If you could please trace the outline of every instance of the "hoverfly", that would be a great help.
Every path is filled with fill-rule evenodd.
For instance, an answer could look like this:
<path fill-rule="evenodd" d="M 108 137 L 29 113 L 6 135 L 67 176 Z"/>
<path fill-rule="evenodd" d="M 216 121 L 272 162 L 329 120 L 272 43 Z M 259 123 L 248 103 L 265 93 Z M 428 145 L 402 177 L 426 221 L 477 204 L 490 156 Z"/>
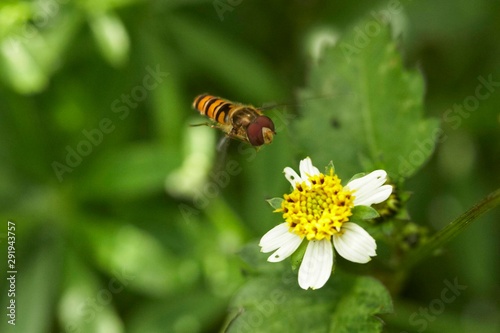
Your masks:
<path fill-rule="evenodd" d="M 227 137 L 248 143 L 257 148 L 265 144 L 270 144 L 275 134 L 275 127 L 273 121 L 268 117 L 263 115 L 260 110 L 250 105 L 245 105 L 229 101 L 221 98 L 206 94 L 203 94 L 196 97 L 193 103 L 193 107 L 203 115 L 211 119 L 213 122 L 205 124 L 213 128 L 217 128 L 224 132 Z"/>

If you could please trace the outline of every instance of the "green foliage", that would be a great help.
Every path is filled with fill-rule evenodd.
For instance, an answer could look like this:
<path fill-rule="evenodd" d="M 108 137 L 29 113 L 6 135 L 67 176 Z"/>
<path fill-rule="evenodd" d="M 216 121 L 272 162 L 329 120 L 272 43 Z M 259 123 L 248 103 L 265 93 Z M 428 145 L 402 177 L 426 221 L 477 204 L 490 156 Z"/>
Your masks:
<path fill-rule="evenodd" d="M 262 332 L 380 332 L 383 323 L 372 316 L 393 311 L 391 298 L 386 289 L 374 278 L 336 274 L 323 289 L 314 292 L 301 290 L 296 283 L 295 274 L 284 273 L 257 277 L 245 284 L 231 303 L 233 317 L 227 325 L 226 333 L 245 331 Z"/>
<path fill-rule="evenodd" d="M 129 52 L 129 37 L 123 24 L 116 15 L 106 14 L 96 14 L 90 21 L 90 25 L 94 34 L 97 43 L 103 55 L 113 66 L 118 67 L 122 66 L 126 62 L 126 58 Z"/>
<path fill-rule="evenodd" d="M 317 62 L 310 71 L 307 87 L 300 92 L 301 118 L 295 124 L 297 141 L 318 165 L 326 165 L 332 158 L 340 175 L 351 175 L 362 170 L 370 171 L 377 168 L 386 169 L 392 178 L 408 177 L 415 173 L 428 158 L 434 149 L 436 134 L 440 133 L 436 119 L 424 119 L 423 114 L 424 83 L 421 74 L 416 71 L 409 71 L 404 68 L 395 43 L 391 38 L 391 26 L 378 24 L 376 32 L 369 35 L 361 31 L 374 22 L 367 19 L 358 22 L 350 32 L 341 37 L 334 47 L 325 46 Z M 413 160 L 413 154 L 418 154 L 418 160 Z M 421 148 L 425 142 L 425 149 Z"/>
<path fill-rule="evenodd" d="M 429 3 L 401 1 L 398 13 L 387 4 L 343 2 L 229 1 L 48 0 L 10 1 L 0 3 L 0 259 L 0 304 L 3 308 L 0 332 L 219 332 L 223 326 L 232 331 L 379 332 L 384 324 L 388 332 L 415 331 L 419 329 L 410 319 L 424 307 L 436 317 L 427 323 L 426 332 L 455 331 L 459 322 L 478 332 L 498 332 L 498 309 L 494 307 L 498 281 L 496 216 L 484 215 L 480 223 L 469 223 L 487 210 L 477 207 L 461 214 L 471 203 L 493 191 L 499 180 L 498 99 L 498 3 L 492 0 Z M 338 255 L 334 273 L 323 289 L 304 291 L 297 286 L 297 272 L 306 247 L 305 241 L 291 259 L 274 265 L 265 261 L 269 254 L 258 253 L 258 241 L 266 231 L 283 222 L 281 214 L 273 213 L 290 187 L 282 172 L 288 166 L 297 169 L 299 159 L 309 156 L 320 170 L 332 160 L 344 181 L 354 174 L 381 167 L 388 170 L 400 196 L 374 222 L 360 221 L 377 240 L 377 256 L 369 265 L 351 265 Z M 195 95 L 206 92 L 253 105 L 290 103 L 299 105 L 298 113 L 280 106 L 265 111 L 275 122 L 277 134 L 273 143 L 259 150 L 232 141 L 227 152 L 216 151 L 216 140 L 223 135 L 214 129 L 188 126 L 206 121 L 190 107 Z M 7 221 L 16 222 L 16 327 L 6 321 L 9 285 L 7 279 Z M 432 301 L 440 297 L 443 279 L 456 277 L 469 288 L 439 314 L 432 313 Z M 426 230 L 441 229 L 458 215 L 457 223 L 428 238 Z M 370 219 L 376 212 L 356 207 L 357 216 Z M 414 240 L 422 235 L 431 241 L 416 250 Z M 445 244 L 447 252 L 428 261 L 428 257 Z M 379 315 L 393 311 L 388 291 L 394 299 L 395 313 L 378 320 Z M 409 257 L 407 268 L 427 260 L 411 272 L 402 268 Z M 290 98 L 302 86 L 297 104 Z M 429 158 L 437 143 L 441 144 L 434 158 Z M 489 77 L 494 83 L 487 87 L 482 82 Z M 491 210 L 494 201 L 481 201 Z M 395 29 L 379 23 L 388 20 Z"/>
<path fill-rule="evenodd" d="M 106 326 L 109 330 L 116 331 L 123 331 L 123 324 L 118 315 L 111 302 L 106 304 L 97 300 L 98 297 L 113 298 L 114 293 L 109 290 L 104 289 L 100 289 L 100 283 L 98 278 L 92 270 L 88 267 L 73 253 L 70 252 L 65 254 L 65 280 L 62 285 L 62 294 L 57 307 L 60 324 L 66 331 L 69 331 L 78 329 L 82 332 L 95 332 L 99 327 Z M 112 280 L 109 285 L 114 292 L 118 292 L 121 287 L 118 280 Z M 71 311 L 75 306 L 79 308 L 80 312 Z"/>

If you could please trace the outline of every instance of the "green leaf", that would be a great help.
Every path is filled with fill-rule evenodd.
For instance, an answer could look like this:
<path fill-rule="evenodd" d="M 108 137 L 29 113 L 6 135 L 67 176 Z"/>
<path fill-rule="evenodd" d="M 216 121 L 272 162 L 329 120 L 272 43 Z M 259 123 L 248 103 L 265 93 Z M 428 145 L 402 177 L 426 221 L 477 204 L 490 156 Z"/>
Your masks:
<path fill-rule="evenodd" d="M 34 239 L 24 238 L 25 234 L 21 234 L 16 230 L 17 237 L 16 242 L 16 268 L 17 274 L 4 271 L 1 278 L 9 284 L 2 284 L 2 297 L 0 303 L 4 312 L 0 328 L 0 332 L 25 332 L 42 333 L 49 332 L 52 322 L 51 317 L 52 306 L 57 299 L 59 292 L 61 268 L 61 255 L 63 248 L 58 238 L 49 236 L 44 238 L 45 244 L 37 244 Z M 19 258 L 19 244 L 24 241 L 29 242 L 33 247 L 32 255 Z M 3 238 L 0 244 L 7 250 L 7 238 Z M 15 326 L 7 322 L 14 319 Z M 55 228 L 51 230 L 54 234 L 58 233 Z M 5 231 L 7 231 L 7 222 L 5 225 Z M 8 316 L 14 313 L 14 317 Z"/>
<path fill-rule="evenodd" d="M 122 21 L 115 15 L 111 13 L 107 13 L 105 14 L 96 14 L 90 21 L 90 25 L 98 46 L 104 58 L 113 66 L 118 67 L 124 64 L 127 59 L 130 46 L 129 36 Z"/>
<path fill-rule="evenodd" d="M 272 208 L 276 209 L 280 209 L 283 201 L 285 199 L 276 197 L 271 199 L 266 200 L 270 205 Z"/>
<path fill-rule="evenodd" d="M 376 218 L 380 216 L 376 209 L 373 208 L 368 206 L 355 206 L 351 211 L 353 214 L 352 218 L 349 220 L 356 219 L 368 220 Z"/>
<path fill-rule="evenodd" d="M 46 8 L 39 4 L 30 9 L 26 4 L 8 5 L 0 10 L 0 77 L 20 94 L 29 94 L 41 92 L 47 88 L 52 73 L 60 68 L 64 52 L 74 37 L 81 23 L 81 16 L 78 12 L 69 10 L 59 10 L 58 4 L 53 3 Z M 4 19 L 10 16 L 6 23 Z M 8 34 L 2 36 L 7 30 Z M 8 25 L 2 29 L 4 24 Z M 50 24 L 47 23 L 50 18 Z"/>
<path fill-rule="evenodd" d="M 126 280 L 120 280 L 120 277 L 116 276 L 111 277 L 104 284 L 100 284 L 98 277 L 71 251 L 66 252 L 66 271 L 62 294 L 58 306 L 58 315 L 60 324 L 64 331 L 70 332 L 72 331 L 85 333 L 98 331 L 100 327 L 105 326 L 109 332 L 124 333 L 124 325 L 118 314 L 114 308 L 113 303 L 119 296 L 118 295 L 126 290 Z"/>
<path fill-rule="evenodd" d="M 393 179 L 409 177 L 427 160 L 434 149 L 435 142 L 441 132 L 435 119 L 427 119 L 423 117 L 423 106 L 424 84 L 421 73 L 404 69 L 401 58 L 392 39 L 389 26 L 378 25 L 379 30 L 369 36 L 364 33 L 367 22 L 361 21 L 339 41 L 335 47 L 325 50 L 322 58 L 313 66 L 309 75 L 309 85 L 299 93 L 302 117 L 295 125 L 296 136 L 305 153 L 311 157 L 316 165 L 323 165 L 332 159 L 342 176 L 353 174 L 361 170 L 386 169 Z M 317 98 L 321 96 L 327 96 L 332 98 Z"/>
<path fill-rule="evenodd" d="M 180 73 L 179 67 L 175 57 L 169 56 L 176 53 L 169 44 L 165 43 L 163 35 L 153 34 L 145 34 L 138 42 L 135 47 L 140 48 L 144 53 L 144 61 L 146 68 L 149 66 L 168 72 L 168 76 L 155 87 L 151 91 L 151 98 L 150 102 L 152 119 L 155 134 L 158 135 L 162 143 L 169 144 L 176 143 L 183 140 L 181 135 L 186 131 L 185 116 L 185 112 L 172 112 L 172 110 L 186 110 L 187 105 L 182 86 L 185 79 Z M 196 115 L 193 109 L 192 115 Z"/>
<path fill-rule="evenodd" d="M 86 241 L 88 253 L 93 254 L 95 262 L 110 275 L 120 277 L 129 288 L 148 294 L 156 296 L 166 294 L 172 290 L 179 289 L 185 284 L 191 283 L 190 279 L 181 275 L 185 268 L 190 264 L 186 262 L 179 262 L 173 254 L 164 249 L 159 241 L 152 235 L 132 225 L 124 225 L 119 221 L 111 222 L 107 220 L 102 220 L 97 223 L 88 220 L 81 226 L 75 227 L 73 232 L 79 235 L 78 238 Z"/>
<path fill-rule="evenodd" d="M 333 314 L 331 322 L 330 332 L 340 333 L 345 332 L 355 332 L 359 333 L 380 332 L 382 328 L 382 322 L 377 318 L 374 315 L 393 311 L 392 301 L 388 292 L 380 282 L 372 278 L 362 277 L 357 277 L 350 290 L 344 294 L 337 304 L 336 310 Z"/>
<path fill-rule="evenodd" d="M 170 173 L 165 181 L 165 187 L 168 193 L 176 197 L 194 198 L 201 195 L 204 195 L 202 190 L 208 186 L 212 186 L 216 187 L 218 191 L 222 191 L 227 184 L 216 177 L 217 181 L 209 177 L 210 172 L 215 158 L 215 149 L 213 148 L 215 143 L 215 134 L 213 130 L 207 126 L 196 128 L 186 126 L 184 132 L 184 145 L 183 149 L 184 153 L 182 164 Z M 224 174 L 226 170 L 220 172 Z"/>
<path fill-rule="evenodd" d="M 228 319 L 226 332 L 264 332 L 268 333 L 283 332 L 381 332 L 382 322 L 373 315 L 392 311 L 392 302 L 388 292 L 382 284 L 373 278 L 347 275 L 336 272 L 324 288 L 314 291 L 301 290 L 297 282 L 297 277 L 295 273 L 263 276 L 252 279 L 243 287 L 235 297 L 231 305 L 233 313 L 232 318 Z"/>
<path fill-rule="evenodd" d="M 132 197 L 136 197 L 163 190 L 163 184 L 168 173 L 181 163 L 177 147 L 166 147 L 154 144 L 137 144 L 108 154 L 99 156 L 90 167 L 88 171 L 85 183 L 81 184 L 80 191 L 80 195 L 94 198 L 110 197 L 115 198 Z"/>
<path fill-rule="evenodd" d="M 233 39 L 227 38 L 217 30 L 212 28 L 203 21 L 190 19 L 177 13 L 165 19 L 165 24 L 168 29 L 175 32 L 172 37 L 177 39 L 178 48 L 184 55 L 184 60 L 203 68 L 221 84 L 244 96 L 250 93 L 262 103 L 283 95 L 283 84 L 268 74 L 273 72 L 273 68 L 251 48 L 246 47 Z M 238 75 L 234 75 L 237 68 Z M 193 49 L 193 45 L 198 46 Z M 198 51 L 203 48 L 203 52 Z"/>
<path fill-rule="evenodd" d="M 157 300 L 147 300 L 140 305 L 127 319 L 127 332 L 133 333 L 152 332 L 202 332 L 204 327 L 215 327 L 219 325 L 220 313 L 225 313 L 226 304 L 226 299 L 211 294 L 209 289 L 204 288 L 184 294 L 177 294 L 169 298 Z M 214 332 L 217 330 L 210 330 Z"/>
<path fill-rule="evenodd" d="M 3 41 L 0 46 L 0 62 L 2 66 L 1 70 L 2 76 L 18 93 L 23 94 L 38 92 L 44 89 L 48 83 L 48 77 L 41 65 L 36 61 L 36 57 L 31 53 L 25 43 L 13 37 L 12 39 Z"/>

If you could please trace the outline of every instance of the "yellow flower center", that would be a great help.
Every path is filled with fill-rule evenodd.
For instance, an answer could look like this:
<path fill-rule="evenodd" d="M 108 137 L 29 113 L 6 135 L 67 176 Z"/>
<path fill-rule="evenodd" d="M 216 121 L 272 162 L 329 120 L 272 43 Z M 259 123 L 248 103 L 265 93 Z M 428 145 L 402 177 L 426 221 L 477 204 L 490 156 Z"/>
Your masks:
<path fill-rule="evenodd" d="M 343 188 L 338 177 L 334 173 L 332 168 L 329 175 L 321 174 L 309 177 L 310 187 L 304 182 L 296 184 L 295 188 L 291 194 L 285 194 L 281 208 L 275 212 L 283 212 L 283 217 L 290 227 L 290 231 L 309 240 L 320 240 L 325 239 L 330 240 L 333 235 L 341 232 L 342 224 L 348 221 L 350 216 L 352 215 L 351 210 L 354 205 L 354 197 L 353 192 Z"/>

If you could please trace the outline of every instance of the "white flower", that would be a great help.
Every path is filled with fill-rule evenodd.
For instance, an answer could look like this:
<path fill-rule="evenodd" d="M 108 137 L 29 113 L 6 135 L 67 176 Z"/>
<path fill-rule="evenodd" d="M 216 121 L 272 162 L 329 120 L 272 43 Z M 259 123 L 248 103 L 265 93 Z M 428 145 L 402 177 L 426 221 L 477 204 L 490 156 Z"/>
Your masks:
<path fill-rule="evenodd" d="M 335 256 L 334 248 L 339 255 L 350 261 L 357 263 L 368 263 L 376 253 L 376 242 L 364 229 L 355 223 L 349 221 L 352 207 L 361 205 L 368 206 L 385 201 L 390 195 L 392 191 L 392 185 L 384 185 L 387 179 L 387 173 L 382 170 L 377 170 L 365 176 L 351 181 L 343 187 L 331 168 L 329 175 L 324 175 L 313 165 L 309 157 L 299 162 L 299 176 L 293 169 L 288 167 L 284 169 L 285 177 L 291 184 L 294 190 L 289 194 L 285 194 L 281 207 L 277 212 L 282 212 L 285 222 L 276 226 L 264 235 L 259 244 L 263 253 L 274 252 L 267 260 L 271 262 L 279 262 L 293 254 L 305 238 L 308 242 L 298 275 L 298 281 L 301 288 L 306 289 L 310 288 L 315 289 L 321 288 L 327 281 L 331 274 Z"/>

